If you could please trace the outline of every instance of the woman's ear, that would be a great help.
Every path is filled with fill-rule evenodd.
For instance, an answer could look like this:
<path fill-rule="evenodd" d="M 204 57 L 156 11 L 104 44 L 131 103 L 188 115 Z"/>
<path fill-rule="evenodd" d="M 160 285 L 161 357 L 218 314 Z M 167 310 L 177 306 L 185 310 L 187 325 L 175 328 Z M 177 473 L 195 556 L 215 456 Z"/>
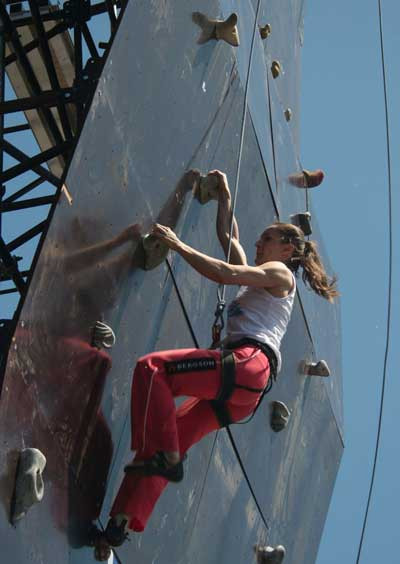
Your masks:
<path fill-rule="evenodd" d="M 283 257 L 285 261 L 289 260 L 293 255 L 295 250 L 295 246 L 291 243 L 288 243 L 283 246 L 282 251 Z"/>

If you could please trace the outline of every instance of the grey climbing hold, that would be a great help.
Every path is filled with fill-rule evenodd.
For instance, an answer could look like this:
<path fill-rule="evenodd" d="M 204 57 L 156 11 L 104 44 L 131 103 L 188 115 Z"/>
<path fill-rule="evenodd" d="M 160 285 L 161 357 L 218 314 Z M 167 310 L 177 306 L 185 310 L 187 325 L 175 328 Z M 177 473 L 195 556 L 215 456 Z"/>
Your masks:
<path fill-rule="evenodd" d="M 153 269 L 160 265 L 167 257 L 169 249 L 169 247 L 157 237 L 151 234 L 148 234 L 142 237 L 142 244 L 144 251 L 144 269 L 149 270 Z"/>
<path fill-rule="evenodd" d="M 271 68 L 271 72 L 274 79 L 276 79 L 281 73 L 282 69 L 280 64 L 279 61 L 276 60 L 272 62 Z"/>
<path fill-rule="evenodd" d="M 309 212 L 306 212 L 302 213 L 294 214 L 290 216 L 291 220 L 292 223 L 300 228 L 303 232 L 305 236 L 308 236 L 312 234 L 311 219 L 311 213 Z"/>
<path fill-rule="evenodd" d="M 257 564 L 280 564 L 283 562 L 286 552 L 284 546 L 280 545 L 276 546 L 275 548 L 270 546 L 262 546 L 256 545 L 255 549 Z"/>
<path fill-rule="evenodd" d="M 41 501 L 44 494 L 44 486 L 42 474 L 46 465 L 46 458 L 37 448 L 25 448 L 20 453 L 17 469 L 16 480 L 11 510 L 11 521 L 14 525 L 18 521 L 23 518 L 31 506 Z"/>
<path fill-rule="evenodd" d="M 232 13 L 225 21 L 208 18 L 206 15 L 200 12 L 192 12 L 192 21 L 199 26 L 202 30 L 197 42 L 199 44 L 203 44 L 213 39 L 216 40 L 223 40 L 229 44 L 236 47 L 239 46 L 239 35 L 237 25 L 238 18 L 236 13 Z"/>
<path fill-rule="evenodd" d="M 265 26 L 259 26 L 260 35 L 263 40 L 264 40 L 269 36 L 271 32 L 271 28 L 270 24 L 266 24 Z"/>
<path fill-rule="evenodd" d="M 276 432 L 283 430 L 287 425 L 289 421 L 290 416 L 290 412 L 287 406 L 283 402 L 277 401 L 272 402 L 271 424 L 271 428 Z"/>
<path fill-rule="evenodd" d="M 93 326 L 92 331 L 91 345 L 98 348 L 110 348 L 115 345 L 116 339 L 115 334 L 110 326 L 105 323 L 101 321 L 96 321 L 95 325 Z"/>
<path fill-rule="evenodd" d="M 321 360 L 315 363 L 303 362 L 303 373 L 307 375 L 313 376 L 328 377 L 330 376 L 330 370 L 326 361 L 325 360 Z"/>
<path fill-rule="evenodd" d="M 207 203 L 211 200 L 218 200 L 218 188 L 219 182 L 217 177 L 212 175 L 208 175 L 206 176 L 201 176 L 197 185 L 195 189 L 194 194 L 195 198 L 203 205 Z"/>

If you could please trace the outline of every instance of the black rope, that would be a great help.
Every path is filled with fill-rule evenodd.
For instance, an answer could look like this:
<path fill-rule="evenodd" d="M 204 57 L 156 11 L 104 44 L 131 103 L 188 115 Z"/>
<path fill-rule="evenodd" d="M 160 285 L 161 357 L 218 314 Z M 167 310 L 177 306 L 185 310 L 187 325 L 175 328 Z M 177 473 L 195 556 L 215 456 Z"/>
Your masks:
<path fill-rule="evenodd" d="M 384 102 L 385 108 L 386 136 L 387 159 L 388 175 L 388 217 L 389 239 L 389 272 L 387 313 L 386 334 L 386 342 L 384 358 L 379 418 L 374 458 L 373 467 L 368 497 L 356 562 L 358 564 L 360 559 L 372 493 L 374 483 L 380 442 L 386 381 L 387 367 L 390 339 L 391 318 L 392 296 L 392 270 L 393 258 L 392 217 L 392 195 L 391 172 L 390 142 L 388 108 L 385 65 L 382 18 L 381 0 L 378 1 L 380 40 L 381 60 L 383 79 Z"/>

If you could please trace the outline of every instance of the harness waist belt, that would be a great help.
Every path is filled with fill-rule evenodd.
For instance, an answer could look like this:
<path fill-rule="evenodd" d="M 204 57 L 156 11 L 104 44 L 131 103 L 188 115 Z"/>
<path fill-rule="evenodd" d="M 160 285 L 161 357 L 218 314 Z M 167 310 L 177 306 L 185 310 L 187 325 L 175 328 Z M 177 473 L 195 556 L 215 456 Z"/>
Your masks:
<path fill-rule="evenodd" d="M 255 339 L 249 337 L 245 337 L 237 341 L 230 342 L 225 345 L 225 349 L 229 350 L 233 350 L 247 344 L 254 346 L 260 349 L 265 355 L 268 359 L 270 366 L 270 375 L 275 382 L 277 376 L 277 372 L 278 364 L 277 359 L 275 353 L 271 347 L 265 343 L 259 341 Z"/>

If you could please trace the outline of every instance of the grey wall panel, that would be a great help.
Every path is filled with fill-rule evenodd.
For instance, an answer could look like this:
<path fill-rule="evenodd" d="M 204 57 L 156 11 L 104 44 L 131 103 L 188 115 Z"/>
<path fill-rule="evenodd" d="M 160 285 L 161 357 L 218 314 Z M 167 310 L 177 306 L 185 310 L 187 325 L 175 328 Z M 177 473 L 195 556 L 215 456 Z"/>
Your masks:
<path fill-rule="evenodd" d="M 343 448 L 324 383 L 321 379 L 312 379 L 301 374 L 299 368 L 302 358 L 312 356 L 312 345 L 308 338 L 301 310 L 297 303 L 282 348 L 284 363 L 282 373 L 253 420 L 245 426 L 236 425 L 232 426 L 234 437 L 247 471 L 270 527 L 270 539 L 273 544 L 284 544 L 288 551 L 285 561 L 296 564 L 313 562 L 316 555 L 323 526 Z M 270 427 L 271 403 L 275 400 L 282 401 L 289 407 L 291 414 L 287 428 L 276 434 Z"/>
<path fill-rule="evenodd" d="M 340 432 L 343 438 L 344 434 L 343 391 L 341 353 L 342 346 L 341 325 L 341 307 L 340 300 L 336 299 L 334 305 L 309 290 L 302 284 L 300 288 L 301 298 L 311 332 L 315 350 L 316 359 L 326 359 L 331 372 L 330 377 L 323 380 L 326 387 Z M 313 220 L 313 232 L 312 239 L 317 241 L 320 253 L 325 267 L 330 275 L 335 272 L 331 266 L 318 223 L 315 211 L 311 208 Z M 340 276 L 339 278 L 339 291 L 340 289 Z"/>
<path fill-rule="evenodd" d="M 262 41 L 257 28 L 254 41 L 248 90 L 248 108 L 253 121 L 267 174 L 271 187 L 276 191 L 276 181 L 274 172 L 273 151 L 272 146 L 268 85 L 268 73 Z M 249 0 L 244 1 L 230 0 L 221 0 L 223 17 L 227 18 L 233 11 L 238 14 L 238 27 L 240 38 L 240 48 L 235 52 L 239 74 L 244 87 L 246 84 L 249 68 L 251 48 L 256 11 Z"/>
<path fill-rule="evenodd" d="M 270 87 L 269 91 L 271 103 L 272 127 L 274 147 L 275 149 L 275 162 L 277 185 L 277 198 L 280 220 L 291 223 L 290 215 L 306 211 L 306 191 L 293 185 L 290 180 L 291 176 L 302 172 L 301 166 L 297 156 L 289 125 L 283 116 L 275 82 L 270 81 Z"/>
<path fill-rule="evenodd" d="M 271 24 L 271 35 L 263 42 L 266 58 L 266 67 L 270 70 L 272 61 L 278 60 L 282 68 L 282 73 L 275 81 L 269 73 L 270 81 L 274 83 L 277 89 L 281 115 L 289 107 L 292 111 L 292 118 L 290 122 L 290 127 L 296 155 L 299 159 L 300 143 L 300 97 L 299 97 L 301 77 L 301 49 L 303 41 L 303 13 L 305 4 L 304 0 L 284 0 L 279 2 L 266 0 L 261 0 L 260 25 Z M 257 6 L 257 0 L 252 0 L 254 5 Z"/>

